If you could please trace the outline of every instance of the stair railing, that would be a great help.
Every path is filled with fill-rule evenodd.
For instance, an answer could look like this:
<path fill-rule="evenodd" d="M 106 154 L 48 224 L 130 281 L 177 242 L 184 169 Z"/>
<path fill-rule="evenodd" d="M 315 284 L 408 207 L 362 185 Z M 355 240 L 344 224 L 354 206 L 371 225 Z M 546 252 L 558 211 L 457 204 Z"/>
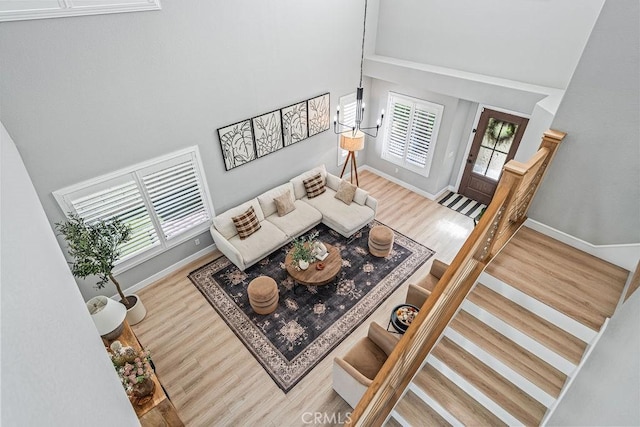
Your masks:
<path fill-rule="evenodd" d="M 544 175 L 565 133 L 551 130 L 545 132 L 538 152 L 526 163 L 511 161 L 504 166 L 501 178 L 492 200 L 482 217 L 422 307 L 418 315 L 401 339 L 350 416 L 347 425 L 356 426 L 381 426 L 428 355 L 489 261 L 495 256 L 526 219 L 526 213 Z"/>

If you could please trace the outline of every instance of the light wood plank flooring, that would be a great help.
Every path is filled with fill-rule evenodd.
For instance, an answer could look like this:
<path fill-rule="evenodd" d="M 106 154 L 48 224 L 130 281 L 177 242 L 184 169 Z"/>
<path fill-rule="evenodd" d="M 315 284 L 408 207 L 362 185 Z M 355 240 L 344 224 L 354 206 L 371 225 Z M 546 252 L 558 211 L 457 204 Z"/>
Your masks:
<path fill-rule="evenodd" d="M 318 421 L 315 425 L 341 425 L 351 409 L 332 389 L 331 374 L 333 357 L 344 352 L 365 334 L 371 320 L 386 327 L 390 310 L 397 304 L 404 301 L 407 284 L 427 273 L 432 263 L 431 259 L 410 278 L 360 326 L 288 393 L 284 394 L 187 278 L 188 273 L 220 255 L 215 253 L 189 265 L 139 292 L 149 313 L 144 321 L 133 327 L 142 344 L 151 350 L 158 374 L 186 426 L 302 426 Z M 376 219 L 436 251 L 434 258 L 450 263 L 474 226 L 471 219 L 366 171 L 359 175 L 361 186 L 369 191 L 379 202 Z"/>
<path fill-rule="evenodd" d="M 598 331 L 606 318 L 611 316 L 615 310 L 629 273 L 624 269 L 573 248 L 527 227 L 523 227 L 514 236 L 495 259 L 487 267 L 486 272 L 528 294 L 594 330 Z"/>

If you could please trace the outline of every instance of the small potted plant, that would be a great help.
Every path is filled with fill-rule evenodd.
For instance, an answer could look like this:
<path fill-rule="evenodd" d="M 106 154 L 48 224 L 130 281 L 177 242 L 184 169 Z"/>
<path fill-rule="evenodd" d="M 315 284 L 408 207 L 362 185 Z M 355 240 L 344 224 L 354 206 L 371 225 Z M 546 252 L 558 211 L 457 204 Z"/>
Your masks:
<path fill-rule="evenodd" d="M 71 271 L 74 276 L 83 279 L 93 274 L 99 277 L 96 288 L 101 289 L 110 281 L 114 284 L 123 304 L 127 309 L 126 319 L 132 324 L 140 322 L 146 314 L 146 309 L 137 295 L 125 296 L 118 282 L 112 273 L 115 264 L 121 254 L 120 247 L 129 240 L 131 233 L 131 228 L 116 217 L 108 221 L 100 220 L 89 223 L 75 213 L 69 213 L 67 222 L 61 223 L 56 223 L 56 228 L 64 237 L 68 244 L 68 253 L 74 260 L 71 266 Z"/>
<path fill-rule="evenodd" d="M 306 236 L 301 236 L 292 240 L 291 259 L 295 267 L 305 271 L 309 266 L 309 265 L 315 261 L 314 244 L 315 240 L 318 236 L 320 232 L 316 231 Z"/>

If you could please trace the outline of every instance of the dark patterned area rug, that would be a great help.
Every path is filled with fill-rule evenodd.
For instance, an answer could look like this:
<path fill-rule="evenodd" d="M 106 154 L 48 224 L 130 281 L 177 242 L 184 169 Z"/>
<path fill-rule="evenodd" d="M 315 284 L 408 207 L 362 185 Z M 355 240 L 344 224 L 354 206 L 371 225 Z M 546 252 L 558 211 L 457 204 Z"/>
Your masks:
<path fill-rule="evenodd" d="M 223 256 L 191 273 L 189 278 L 251 352 L 282 390 L 286 393 L 350 333 L 357 327 L 402 283 L 433 255 L 434 251 L 395 231 L 394 249 L 387 258 L 376 258 L 369 254 L 367 241 L 370 228 L 381 223 L 374 221 L 348 239 L 321 224 L 309 232 L 319 231 L 318 240 L 331 244 L 340 250 L 343 261 L 342 269 L 334 281 L 324 286 L 312 287 L 297 285 L 287 273 L 284 260 L 290 245 L 286 245 L 243 272 Z M 249 282 L 260 275 L 267 275 L 275 279 L 279 289 L 279 307 L 270 315 L 258 315 L 251 309 L 246 292 Z"/>

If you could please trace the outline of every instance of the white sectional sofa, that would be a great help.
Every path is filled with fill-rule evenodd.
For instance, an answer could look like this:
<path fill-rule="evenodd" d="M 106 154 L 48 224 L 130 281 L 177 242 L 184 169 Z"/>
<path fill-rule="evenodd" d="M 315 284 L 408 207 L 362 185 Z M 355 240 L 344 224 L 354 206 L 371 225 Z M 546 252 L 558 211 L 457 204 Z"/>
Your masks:
<path fill-rule="evenodd" d="M 210 230 L 217 248 L 242 270 L 244 270 L 287 243 L 322 222 L 345 237 L 349 237 L 368 223 L 374 218 L 378 202 L 364 190 L 357 188 L 353 201 L 349 205 L 335 198 L 341 179 L 327 172 L 323 164 L 293 178 L 288 182 L 264 193 L 215 217 Z M 232 218 L 243 213 L 252 206 L 262 227 L 247 238 L 240 239 Z M 325 185 L 325 192 L 319 196 L 309 199 L 302 181 L 320 173 Z M 284 216 L 279 216 L 274 198 L 285 194 L 289 189 L 295 209 Z"/>

